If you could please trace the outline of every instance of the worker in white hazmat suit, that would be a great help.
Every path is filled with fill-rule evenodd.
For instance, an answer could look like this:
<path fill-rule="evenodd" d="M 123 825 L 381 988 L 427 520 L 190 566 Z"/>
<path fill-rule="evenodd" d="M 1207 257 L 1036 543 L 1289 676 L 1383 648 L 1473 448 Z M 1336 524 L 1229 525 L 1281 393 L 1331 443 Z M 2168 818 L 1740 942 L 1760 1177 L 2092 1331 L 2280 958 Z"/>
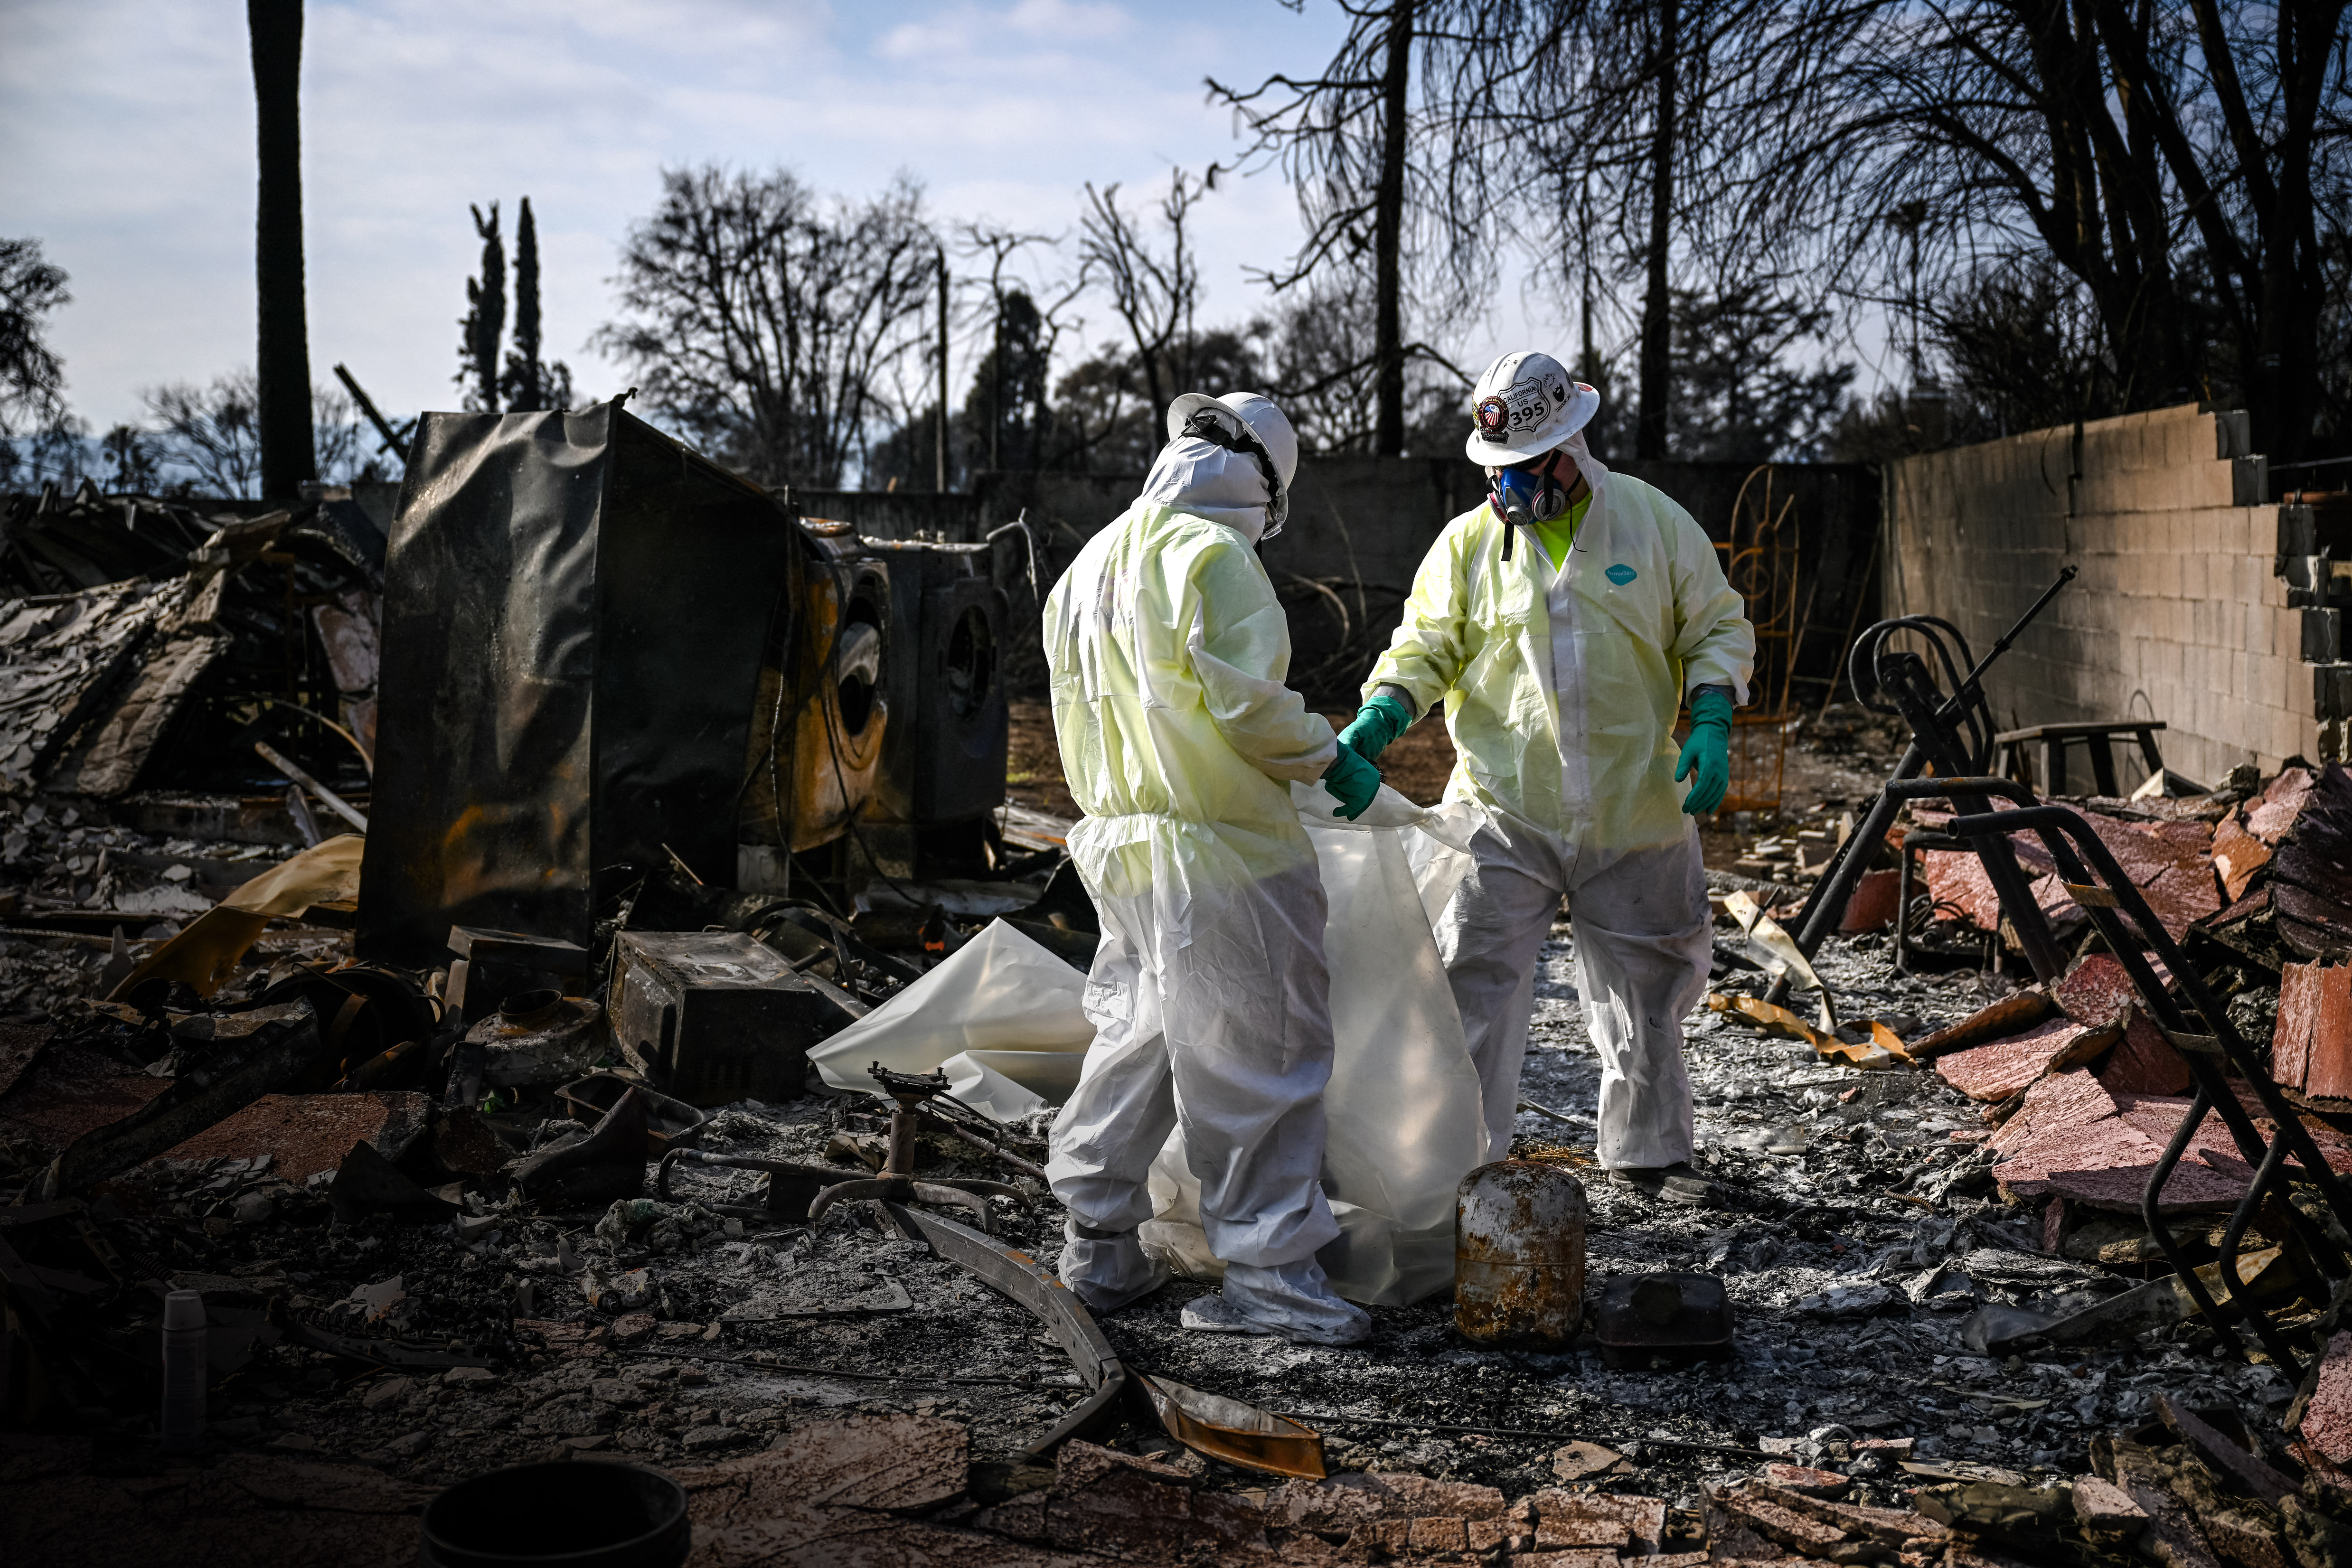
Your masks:
<path fill-rule="evenodd" d="M 1327 1140 L 1322 1098 L 1334 1056 L 1324 946 L 1326 902 L 1316 855 L 1287 790 L 1290 781 L 1323 781 L 1351 819 L 1371 804 L 1380 777 L 1284 684 L 1291 653 L 1286 617 L 1254 547 L 1281 525 L 1297 455 L 1295 434 L 1276 405 L 1256 393 L 1180 397 L 1167 413 L 1170 438 L 1131 507 L 1087 543 L 1045 601 L 1043 632 L 1055 727 L 1069 789 L 1085 814 L 1068 838 L 1072 858 L 1097 904 L 1104 929 L 1083 1002 L 1097 1030 L 1078 1085 L 1056 1120 L 1046 1174 L 1069 1213 L 1060 1278 L 1094 1309 L 1109 1312 L 1157 1288 L 1168 1276 L 1140 1248 L 1136 1229 L 1153 1214 L 1146 1182 L 1150 1163 L 1180 1123 L 1211 1250 L 1226 1264 L 1223 1292 L 1186 1305 L 1184 1326 L 1343 1344 L 1368 1335 L 1368 1315 L 1332 1292 L 1314 1255 L 1340 1233 L 1318 1180 Z"/>
<path fill-rule="evenodd" d="M 1621 1179 L 1688 1198 L 1705 1195 L 1688 1167 L 1694 1121 L 1680 1021 L 1703 993 L 1712 939 L 1694 815 L 1715 810 L 1728 782 L 1727 737 L 1734 703 L 1747 701 L 1755 636 L 1709 539 L 1686 512 L 1650 486 L 1602 467 L 1580 434 L 1600 399 L 1547 354 L 1524 351 L 1500 357 L 1476 383 L 1467 455 L 1489 475 L 1489 497 L 1447 525 L 1419 570 L 1398 631 L 1364 686 L 1365 704 L 1340 739 L 1370 759 L 1417 717 L 1442 705 L 1459 759 L 1446 798 L 1475 803 L 1471 862 L 1438 920 L 1438 943 L 1483 1090 L 1491 1159 L 1508 1154 L 1532 1003 L 1532 969 L 1564 897 L 1572 925 L 1582 1013 L 1602 1064 L 1596 1157 Z M 1671 734 L 1686 695 L 1693 722 L 1679 751 Z"/>

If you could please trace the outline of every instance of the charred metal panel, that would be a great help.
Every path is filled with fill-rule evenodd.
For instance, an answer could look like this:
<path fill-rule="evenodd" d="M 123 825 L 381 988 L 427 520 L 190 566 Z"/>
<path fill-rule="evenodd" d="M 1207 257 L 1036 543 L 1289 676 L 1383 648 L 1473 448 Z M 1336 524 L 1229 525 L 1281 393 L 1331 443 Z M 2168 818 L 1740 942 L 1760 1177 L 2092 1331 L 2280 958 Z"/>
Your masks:
<path fill-rule="evenodd" d="M 579 413 L 429 414 L 422 422 L 387 554 L 373 821 L 362 884 L 361 950 L 407 965 L 435 962 L 451 925 L 489 926 L 590 944 L 596 900 L 629 883 L 668 845 L 706 881 L 732 882 L 734 812 L 761 647 L 785 582 L 792 520 L 772 499 L 607 403 Z"/>

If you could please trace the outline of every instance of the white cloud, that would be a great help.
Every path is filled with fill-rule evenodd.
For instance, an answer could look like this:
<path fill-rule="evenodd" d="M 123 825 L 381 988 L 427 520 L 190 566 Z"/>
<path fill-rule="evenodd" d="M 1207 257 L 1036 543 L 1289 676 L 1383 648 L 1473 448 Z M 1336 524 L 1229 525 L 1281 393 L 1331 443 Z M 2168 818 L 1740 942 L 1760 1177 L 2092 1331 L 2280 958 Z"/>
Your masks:
<path fill-rule="evenodd" d="M 1327 58 L 1343 25 L 1333 5 L 1295 14 L 1272 0 L 1206 0 L 1179 7 L 1145 0 L 962 0 L 879 8 L 803 0 L 310 0 L 304 47 L 305 214 L 313 375 L 345 360 L 387 408 L 447 407 L 455 399 L 457 323 L 478 253 L 467 204 L 498 198 L 509 224 L 518 197 L 530 195 L 540 227 L 549 347 L 598 393 L 623 383 L 583 345 L 613 308 L 608 281 L 626 227 L 651 209 L 663 166 L 714 161 L 742 167 L 790 166 L 819 188 L 864 194 L 903 168 L 925 182 L 933 213 L 1062 234 L 1075 227 L 1083 183 L 1121 182 L 1138 200 L 1162 184 L 1171 161 L 1196 171 L 1235 152 L 1228 116 L 1205 103 L 1202 81 L 1309 69 Z M 213 375 L 252 360 L 253 107 L 243 11 L 230 0 L 9 0 L 0 16 L 0 225 L 42 237 L 77 297 L 53 322 L 77 408 L 98 425 L 137 416 L 141 386 Z M 1224 183 L 1196 210 L 1211 319 L 1240 319 L 1260 304 L 1243 268 L 1279 263 L 1299 236 L 1294 201 L 1276 175 Z"/>

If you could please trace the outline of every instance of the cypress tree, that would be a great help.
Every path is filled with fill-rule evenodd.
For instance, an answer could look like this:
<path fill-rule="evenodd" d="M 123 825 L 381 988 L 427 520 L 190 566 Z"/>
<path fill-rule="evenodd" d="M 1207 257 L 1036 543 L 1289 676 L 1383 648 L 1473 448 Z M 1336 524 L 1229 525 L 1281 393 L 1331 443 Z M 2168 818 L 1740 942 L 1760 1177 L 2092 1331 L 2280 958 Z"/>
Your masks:
<path fill-rule="evenodd" d="M 469 207 L 482 245 L 480 277 L 467 279 L 468 315 L 462 320 L 461 370 L 455 381 L 462 387 L 473 382 L 471 396 L 484 412 L 498 413 L 500 405 L 499 341 L 504 329 L 506 309 L 504 250 L 500 236 L 498 204 L 492 201 L 487 221 L 478 206 Z"/>
<path fill-rule="evenodd" d="M 520 200 L 517 226 L 515 256 L 514 325 L 511 347 L 507 359 L 506 384 L 509 409 L 535 410 L 544 408 L 545 380 L 541 362 L 541 338 L 538 256 L 534 219 L 529 196 Z"/>

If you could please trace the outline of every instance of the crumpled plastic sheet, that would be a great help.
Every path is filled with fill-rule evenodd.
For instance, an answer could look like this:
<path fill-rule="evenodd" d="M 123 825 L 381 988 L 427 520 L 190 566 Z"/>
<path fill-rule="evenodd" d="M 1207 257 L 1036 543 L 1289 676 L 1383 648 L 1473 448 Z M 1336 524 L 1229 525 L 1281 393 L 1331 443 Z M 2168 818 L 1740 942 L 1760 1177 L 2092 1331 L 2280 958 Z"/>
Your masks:
<path fill-rule="evenodd" d="M 1459 880 L 1468 842 L 1462 813 L 1423 810 L 1384 785 L 1372 807 L 1353 823 L 1336 818 L 1328 790 L 1294 783 L 1293 799 L 1318 854 L 1329 906 L 1326 943 L 1336 1052 L 1325 1104 L 1328 1128 L 1324 1185 L 1342 1236 L 1318 1255 L 1336 1291 L 1366 1305 L 1403 1305 L 1447 1288 L 1454 1278 L 1454 1203 L 1461 1179 L 1486 1158 L 1481 1090 L 1436 949 L 1428 908 L 1442 908 L 1452 885 L 1431 905 L 1421 877 Z M 1199 1187 L 1187 1168 L 1180 1129 L 1153 1164 L 1150 1183 L 1157 1215 L 1141 1231 L 1145 1247 L 1193 1279 L 1222 1274 L 1199 1224 Z"/>
<path fill-rule="evenodd" d="M 1441 908 L 1466 863 L 1468 820 L 1463 808 L 1423 810 L 1385 786 L 1368 813 L 1352 824 L 1335 818 L 1328 791 L 1300 784 L 1292 793 L 1318 853 L 1329 903 L 1327 938 L 1337 1057 L 1325 1103 L 1329 1130 L 1324 1183 L 1343 1235 L 1318 1256 L 1339 1293 L 1365 1304 L 1404 1304 L 1452 1283 L 1454 1198 L 1461 1179 L 1486 1157 L 1480 1089 L 1436 950 L 1428 911 Z M 953 1098 L 1008 1124 L 1066 1100 L 1093 1033 L 1080 1006 L 1085 978 L 1073 967 L 1000 921 L 906 989 L 809 1053 L 833 1087 L 873 1092 L 869 1064 L 906 1072 L 946 1071 Z M 1195 1279 L 1223 1274 L 1199 1225 L 1198 1195 L 1177 1134 L 1154 1163 L 1151 1182 L 1157 1217 L 1144 1227 L 1145 1244 Z"/>
<path fill-rule="evenodd" d="M 246 883 L 155 949 L 113 988 L 109 999 L 122 998 L 151 978 L 185 982 L 203 996 L 211 997 L 229 977 L 272 918 L 297 918 L 316 904 L 356 899 L 366 840 L 357 834 L 346 834 L 326 839 Z"/>
<path fill-rule="evenodd" d="M 1000 919 L 888 1001 L 810 1051 L 810 1058 L 826 1082 L 836 1089 L 880 1094 L 867 1070 L 876 1061 L 887 1070 L 915 1074 L 944 1070 L 950 1081 L 950 1096 L 1008 1125 L 1064 1101 L 1074 1088 L 1094 1030 L 1081 1008 L 1085 977 L 1064 959 Z"/>

